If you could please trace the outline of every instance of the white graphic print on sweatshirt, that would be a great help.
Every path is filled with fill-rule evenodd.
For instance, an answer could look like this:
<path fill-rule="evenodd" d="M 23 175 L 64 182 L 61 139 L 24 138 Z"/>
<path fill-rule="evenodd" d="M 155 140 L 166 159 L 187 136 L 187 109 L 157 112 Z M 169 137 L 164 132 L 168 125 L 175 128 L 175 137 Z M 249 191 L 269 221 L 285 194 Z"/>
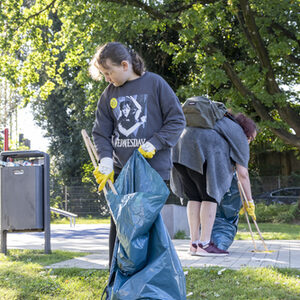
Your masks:
<path fill-rule="evenodd" d="M 114 137 L 114 141 L 115 147 L 138 147 L 142 144 L 146 142 L 146 138 L 138 138 L 143 136 L 143 130 L 145 128 L 147 121 L 147 95 L 134 95 L 132 96 L 128 96 L 116 98 L 111 98 L 110 104 L 113 109 L 114 115 L 117 121 L 117 125 L 115 128 Z"/>

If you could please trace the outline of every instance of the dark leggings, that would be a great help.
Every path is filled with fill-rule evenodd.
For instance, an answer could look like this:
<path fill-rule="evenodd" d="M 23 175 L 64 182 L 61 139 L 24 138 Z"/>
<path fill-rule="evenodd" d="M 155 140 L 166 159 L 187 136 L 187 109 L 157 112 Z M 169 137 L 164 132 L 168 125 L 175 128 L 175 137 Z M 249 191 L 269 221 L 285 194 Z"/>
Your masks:
<path fill-rule="evenodd" d="M 112 217 L 113 216 L 111 216 L 109 237 L 109 268 L 110 270 L 112 259 L 113 254 L 114 250 L 114 246 L 116 237 L 116 226 Z"/>
<path fill-rule="evenodd" d="M 206 161 L 203 165 L 203 171 L 204 175 L 191 169 L 183 165 L 176 163 L 174 163 L 174 167 L 177 171 L 183 186 L 183 191 L 189 200 L 198 201 L 200 202 L 205 201 L 217 203 L 215 199 L 211 197 L 207 194 L 206 175 L 207 164 Z"/>

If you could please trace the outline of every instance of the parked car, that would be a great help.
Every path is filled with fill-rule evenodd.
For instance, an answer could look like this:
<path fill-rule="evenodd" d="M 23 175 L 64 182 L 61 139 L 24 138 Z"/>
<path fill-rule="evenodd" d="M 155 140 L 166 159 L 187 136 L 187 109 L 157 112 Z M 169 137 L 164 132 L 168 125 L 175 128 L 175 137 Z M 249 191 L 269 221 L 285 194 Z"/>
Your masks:
<path fill-rule="evenodd" d="M 257 203 L 261 202 L 267 204 L 265 205 L 276 204 L 274 203 L 281 204 L 290 204 L 297 203 L 300 199 L 300 187 L 286 187 L 288 188 L 283 188 L 264 193 L 254 197 L 255 202 Z"/>

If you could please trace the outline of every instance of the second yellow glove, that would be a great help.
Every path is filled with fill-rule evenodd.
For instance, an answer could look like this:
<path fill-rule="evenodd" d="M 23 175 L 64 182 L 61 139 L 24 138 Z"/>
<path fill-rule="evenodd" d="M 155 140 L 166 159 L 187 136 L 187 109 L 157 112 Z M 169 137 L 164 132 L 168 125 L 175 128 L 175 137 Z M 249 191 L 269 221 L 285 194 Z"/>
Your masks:
<path fill-rule="evenodd" d="M 155 154 L 156 150 L 154 146 L 149 142 L 144 143 L 146 144 L 141 145 L 138 149 L 138 150 L 144 157 L 149 159 L 153 158 L 153 157 Z"/>
<path fill-rule="evenodd" d="M 255 205 L 253 201 L 251 201 L 249 202 L 248 200 L 248 206 L 247 203 L 244 204 L 247 212 L 254 220 L 256 220 L 255 209 Z M 239 213 L 240 213 L 240 215 L 244 214 L 244 207 L 242 207 Z"/>

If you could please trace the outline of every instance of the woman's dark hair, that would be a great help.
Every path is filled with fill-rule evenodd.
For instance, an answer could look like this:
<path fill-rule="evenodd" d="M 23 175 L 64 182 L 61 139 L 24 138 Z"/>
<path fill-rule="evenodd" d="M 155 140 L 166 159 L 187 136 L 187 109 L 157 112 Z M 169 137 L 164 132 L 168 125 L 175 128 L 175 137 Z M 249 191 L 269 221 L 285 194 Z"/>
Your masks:
<path fill-rule="evenodd" d="M 99 65 L 107 69 L 107 59 L 110 59 L 113 64 L 118 66 L 122 64 L 120 63 L 125 60 L 132 64 L 133 70 L 136 74 L 140 76 L 145 71 L 145 67 L 143 59 L 133 50 L 126 47 L 121 43 L 117 42 L 109 42 L 97 48 L 95 55 L 94 55 L 90 64 L 89 72 L 92 78 L 96 80 L 102 78 L 101 74 L 99 70 Z"/>
<path fill-rule="evenodd" d="M 247 117 L 243 114 L 241 113 L 237 113 L 239 114 L 234 115 L 234 117 L 237 122 L 242 128 L 244 132 L 248 139 L 252 138 L 255 131 L 257 131 L 257 127 L 254 121 L 251 119 Z"/>

